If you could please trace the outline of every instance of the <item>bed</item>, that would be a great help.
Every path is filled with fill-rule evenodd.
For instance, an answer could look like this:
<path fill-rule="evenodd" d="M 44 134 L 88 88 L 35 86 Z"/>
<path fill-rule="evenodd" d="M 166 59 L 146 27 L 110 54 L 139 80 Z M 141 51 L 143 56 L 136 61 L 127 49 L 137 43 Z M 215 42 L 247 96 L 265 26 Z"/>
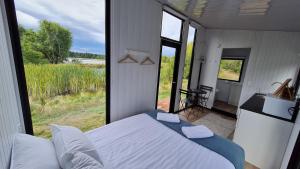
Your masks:
<path fill-rule="evenodd" d="M 233 153 L 233 157 L 228 157 L 231 155 L 213 151 L 210 146 L 204 146 L 196 142 L 198 141 L 188 139 L 178 132 L 180 127 L 183 125 L 190 125 L 182 120 L 180 124 L 170 124 L 157 121 L 155 118 L 157 111 L 141 114 L 118 121 L 96 129 L 86 133 L 87 137 L 94 143 L 104 165 L 109 168 L 120 169 L 144 168 L 167 169 L 219 169 L 242 169 L 244 164 L 244 152 L 242 148 L 228 140 L 220 138 L 217 140 L 227 143 L 223 145 L 218 143 L 219 149 L 225 147 L 225 151 Z"/>
<path fill-rule="evenodd" d="M 236 144 L 212 133 L 211 137 L 188 139 L 182 132 L 181 127 L 192 125 L 178 119 L 179 123 L 172 123 L 156 120 L 158 110 L 153 112 L 145 113 L 126 118 L 84 133 L 74 127 L 70 126 L 50 125 L 52 132 L 52 140 L 45 139 L 24 134 L 17 134 L 14 139 L 11 162 L 11 169 L 41 169 L 39 168 L 48 169 L 244 169 L 244 150 Z"/>

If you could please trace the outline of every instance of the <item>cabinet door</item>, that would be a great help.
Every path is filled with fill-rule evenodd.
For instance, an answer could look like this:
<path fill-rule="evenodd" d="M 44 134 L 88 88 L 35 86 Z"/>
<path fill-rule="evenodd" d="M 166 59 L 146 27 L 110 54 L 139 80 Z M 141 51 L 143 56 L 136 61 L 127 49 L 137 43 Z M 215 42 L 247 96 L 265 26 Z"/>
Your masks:
<path fill-rule="evenodd" d="M 287 122 L 256 113 L 244 110 L 241 110 L 241 113 L 239 117 L 237 127 L 235 131 L 234 138 L 234 142 L 240 145 L 244 148 L 246 156 L 246 161 L 250 162 L 260 168 L 265 169 L 279 169 L 283 158 L 293 126 L 293 123 Z"/>

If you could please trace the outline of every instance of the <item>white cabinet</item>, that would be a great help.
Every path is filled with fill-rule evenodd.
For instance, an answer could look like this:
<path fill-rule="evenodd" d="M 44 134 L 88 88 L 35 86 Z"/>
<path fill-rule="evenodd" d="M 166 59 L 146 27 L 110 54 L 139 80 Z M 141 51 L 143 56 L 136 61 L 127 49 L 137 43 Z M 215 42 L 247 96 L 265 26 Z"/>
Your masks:
<path fill-rule="evenodd" d="M 294 124 L 293 123 L 281 120 L 261 114 L 241 109 L 238 119 L 233 141 L 243 147 L 245 151 L 246 160 L 252 164 L 262 169 L 280 169 L 283 158 L 289 139 Z"/>

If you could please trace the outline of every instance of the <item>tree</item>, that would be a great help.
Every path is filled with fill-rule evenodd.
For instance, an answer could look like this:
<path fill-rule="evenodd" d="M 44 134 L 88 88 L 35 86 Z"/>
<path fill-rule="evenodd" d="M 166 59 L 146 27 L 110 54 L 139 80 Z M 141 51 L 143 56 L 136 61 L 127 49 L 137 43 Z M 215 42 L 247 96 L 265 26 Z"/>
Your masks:
<path fill-rule="evenodd" d="M 30 29 L 25 29 L 23 26 L 19 25 L 19 32 L 21 43 L 23 59 L 24 63 L 31 63 L 35 64 L 48 63 L 47 59 L 45 59 L 44 54 L 39 51 L 38 50 L 38 40 L 36 32 Z"/>
<path fill-rule="evenodd" d="M 38 48 L 49 61 L 50 63 L 57 64 L 63 62 L 69 54 L 69 51 L 71 47 L 72 43 L 72 35 L 70 31 L 56 23 L 44 20 L 40 22 L 40 28 L 38 32 L 37 32 L 39 44 Z"/>
<path fill-rule="evenodd" d="M 184 79 L 188 79 L 189 78 L 190 68 L 191 61 L 192 57 L 193 49 L 193 43 L 189 42 L 191 43 L 188 43 L 186 52 L 184 69 L 184 73 L 183 77 Z"/>

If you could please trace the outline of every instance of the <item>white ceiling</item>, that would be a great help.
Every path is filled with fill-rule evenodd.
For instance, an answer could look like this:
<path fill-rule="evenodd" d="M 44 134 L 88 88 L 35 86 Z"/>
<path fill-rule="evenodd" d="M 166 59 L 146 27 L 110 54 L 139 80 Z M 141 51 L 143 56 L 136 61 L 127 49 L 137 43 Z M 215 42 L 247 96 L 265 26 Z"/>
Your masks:
<path fill-rule="evenodd" d="M 183 13 L 187 16 L 194 19 L 198 22 L 203 26 L 207 28 L 234 29 L 260 30 L 281 31 L 300 31 L 300 0 L 271 0 L 270 5 L 265 15 L 239 15 L 240 11 L 240 5 L 246 0 L 157 0 L 162 3 L 167 5 Z M 196 17 L 192 14 L 198 11 L 201 16 Z M 204 1 L 204 7 L 197 5 L 203 3 Z"/>

